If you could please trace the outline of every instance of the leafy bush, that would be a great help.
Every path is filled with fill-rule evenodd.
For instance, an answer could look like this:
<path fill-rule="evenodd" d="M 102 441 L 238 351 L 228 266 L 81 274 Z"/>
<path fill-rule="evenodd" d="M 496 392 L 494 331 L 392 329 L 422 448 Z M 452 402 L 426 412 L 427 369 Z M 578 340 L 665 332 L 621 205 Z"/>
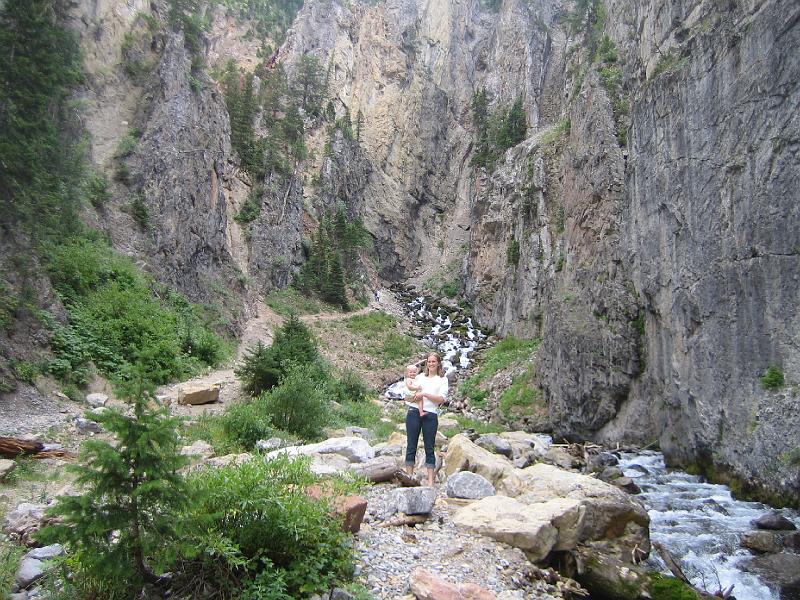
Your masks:
<path fill-rule="evenodd" d="M 311 333 L 307 326 L 294 315 L 289 318 L 279 329 L 271 346 L 267 347 L 260 342 L 245 356 L 242 366 L 234 371 L 242 381 L 244 390 L 254 396 L 271 389 L 276 386 L 287 371 L 290 365 L 307 365 L 316 362 L 318 358 L 318 352 Z"/>
<path fill-rule="evenodd" d="M 784 375 L 780 367 L 774 365 L 769 367 L 765 375 L 760 379 L 763 387 L 768 390 L 778 389 L 782 387 L 785 382 Z"/>
<path fill-rule="evenodd" d="M 276 430 L 262 400 L 258 398 L 253 400 L 233 404 L 226 408 L 220 419 L 224 432 L 227 438 L 241 448 L 248 451 L 252 450 L 258 440 L 267 439 L 275 435 Z"/>
<path fill-rule="evenodd" d="M 332 380 L 329 385 L 329 391 L 331 394 L 331 399 L 341 403 L 349 402 L 356 403 L 364 402 L 368 397 L 370 390 L 358 373 L 350 369 L 345 369 L 338 379 Z"/>
<path fill-rule="evenodd" d="M 47 370 L 66 382 L 85 384 L 88 378 L 88 364 L 92 362 L 105 373 L 116 379 L 122 378 L 124 370 L 136 361 L 143 350 L 147 350 L 148 378 L 157 383 L 163 383 L 191 372 L 199 361 L 212 366 L 222 359 L 228 351 L 224 341 L 206 327 L 195 314 L 195 307 L 179 294 L 165 292 L 166 301 L 162 302 L 153 295 L 151 284 L 129 260 L 118 255 L 103 242 L 89 237 L 82 237 L 51 247 L 45 258 L 45 264 L 53 284 L 69 311 L 70 324 L 65 327 L 50 317 L 47 322 L 54 333 L 52 342 L 55 358 L 48 365 Z"/>
<path fill-rule="evenodd" d="M 307 365 L 291 365 L 280 385 L 260 397 L 258 403 L 263 406 L 265 413 L 276 427 L 307 440 L 314 440 L 321 437 L 323 428 L 328 424 L 331 416 L 331 407 L 327 389 L 321 369 L 316 373 L 310 372 Z"/>
<path fill-rule="evenodd" d="M 67 544 L 74 558 L 74 575 L 87 583 L 89 588 L 119 583 L 117 588 L 102 597 L 136 598 L 143 584 L 155 580 L 153 567 L 161 550 L 176 536 L 176 511 L 186 504 L 184 480 L 178 472 L 188 461 L 178 453 L 176 430 L 177 420 L 168 416 L 167 409 L 151 409 L 155 396 L 143 378 L 144 368 L 138 367 L 135 377 L 136 383 L 123 390 L 133 398 L 133 414 L 129 416 L 117 410 L 110 410 L 94 418 L 116 437 L 116 443 L 92 439 L 83 444 L 81 464 L 70 468 L 77 475 L 76 484 L 86 490 L 82 496 L 61 496 L 50 514 L 60 516 L 60 521 L 39 533 L 40 539 L 48 543 L 56 541 Z"/>
<path fill-rule="evenodd" d="M 188 482 L 194 502 L 187 520 L 189 528 L 180 549 L 180 574 L 176 587 L 179 597 L 258 598 L 292 598 L 305 597 L 352 576 L 352 548 L 348 535 L 343 532 L 339 520 L 332 519 L 328 504 L 310 499 L 303 490 L 317 480 L 308 468 L 308 461 L 281 457 L 271 461 L 255 459 L 238 466 L 203 470 L 191 475 Z"/>
<path fill-rule="evenodd" d="M 96 208 L 102 207 L 111 197 L 108 180 L 102 173 L 94 173 L 87 178 L 86 185 L 86 193 L 92 205 Z"/>

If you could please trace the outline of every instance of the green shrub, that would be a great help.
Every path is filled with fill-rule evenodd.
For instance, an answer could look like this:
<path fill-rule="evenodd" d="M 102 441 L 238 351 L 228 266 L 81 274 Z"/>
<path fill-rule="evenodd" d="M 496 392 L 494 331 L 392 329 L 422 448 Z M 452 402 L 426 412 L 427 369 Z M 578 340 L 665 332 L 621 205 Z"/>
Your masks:
<path fill-rule="evenodd" d="M 263 194 L 263 188 L 257 187 L 248 197 L 234 218 L 236 222 L 243 224 L 249 223 L 257 219 L 261 211 L 261 194 Z"/>
<path fill-rule="evenodd" d="M 146 203 L 144 194 L 140 193 L 134 194 L 134 196 L 129 206 L 130 213 L 134 220 L 142 230 L 148 229 L 150 214 Z"/>
<path fill-rule="evenodd" d="M 268 348 L 260 342 L 245 356 L 242 366 L 234 371 L 242 381 L 244 390 L 255 396 L 276 386 L 287 371 L 290 365 L 309 365 L 318 361 L 318 352 L 312 335 L 308 327 L 293 314 L 277 331 L 273 343 Z"/>
<path fill-rule="evenodd" d="M 358 404 L 367 400 L 370 392 L 369 388 L 357 372 L 351 369 L 345 369 L 338 378 L 331 381 L 329 385 L 329 391 L 331 395 L 331 399 L 341 403 L 349 402 Z"/>
<path fill-rule="evenodd" d="M 265 404 L 260 398 L 242 402 L 227 406 L 220 420 L 224 433 L 227 439 L 238 447 L 248 451 L 254 449 L 257 441 L 273 437 L 276 433 L 276 429 L 272 423 L 271 417 L 267 414 Z"/>
<path fill-rule="evenodd" d="M 309 498 L 303 490 L 317 480 L 308 470 L 308 460 L 296 460 L 280 457 L 271 461 L 257 459 L 219 469 L 204 469 L 190 476 L 188 482 L 194 502 L 187 520 L 189 528 L 180 549 L 181 569 L 176 587 L 180 597 L 197 597 L 189 592 L 203 590 L 209 597 L 228 598 L 303 598 L 350 578 L 352 571 L 352 546 L 339 521 L 332 518 L 329 505 Z"/>
<path fill-rule="evenodd" d="M 9 597 L 16 582 L 16 576 L 21 559 L 26 550 L 24 547 L 5 541 L 0 544 L 0 597 L 4 598 Z"/>
<path fill-rule="evenodd" d="M 769 367 L 765 375 L 760 378 L 763 387 L 768 390 L 772 390 L 782 388 L 785 382 L 783 373 L 780 367 L 774 365 Z"/>
<path fill-rule="evenodd" d="M 138 139 L 141 135 L 138 130 L 128 130 L 119 141 L 114 156 L 117 158 L 126 158 L 134 153 L 138 144 Z"/>
<path fill-rule="evenodd" d="M 87 178 L 86 185 L 86 193 L 92 205 L 96 208 L 101 208 L 111 197 L 108 179 L 102 173 L 94 173 Z"/>
<path fill-rule="evenodd" d="M 9 286 L 4 281 L 0 280 L 0 331 L 8 331 L 15 318 L 16 312 L 19 305 L 19 299 L 13 295 Z"/>
<path fill-rule="evenodd" d="M 319 374 L 309 373 L 308 365 L 291 365 L 279 385 L 259 398 L 258 404 L 263 406 L 265 414 L 276 427 L 307 440 L 314 440 L 321 437 L 323 428 L 328 424 L 331 418 L 331 407 L 326 388 L 320 370 Z"/>
<path fill-rule="evenodd" d="M 520 257 L 520 244 L 518 240 L 513 238 L 508 242 L 507 253 L 507 264 L 515 267 L 518 265 Z"/>
<path fill-rule="evenodd" d="M 88 378 L 88 365 L 92 361 L 101 371 L 119 380 L 125 369 L 136 360 L 142 350 L 147 350 L 149 378 L 156 383 L 163 383 L 192 372 L 200 362 L 212 365 L 223 359 L 228 350 L 224 341 L 205 326 L 195 314 L 196 308 L 178 293 L 163 293 L 167 300 L 162 302 L 153 295 L 150 283 L 130 261 L 119 256 L 103 242 L 85 237 L 74 239 L 49 249 L 45 259 L 45 265 L 54 286 L 69 310 L 70 323 L 67 327 L 48 317 L 46 322 L 54 334 L 52 342 L 55 358 L 47 364 L 47 371 L 66 382 L 85 384 Z"/>
<path fill-rule="evenodd" d="M 40 372 L 39 366 L 34 363 L 26 361 L 20 361 L 13 364 L 14 373 L 18 380 L 29 384 L 34 385 Z"/>

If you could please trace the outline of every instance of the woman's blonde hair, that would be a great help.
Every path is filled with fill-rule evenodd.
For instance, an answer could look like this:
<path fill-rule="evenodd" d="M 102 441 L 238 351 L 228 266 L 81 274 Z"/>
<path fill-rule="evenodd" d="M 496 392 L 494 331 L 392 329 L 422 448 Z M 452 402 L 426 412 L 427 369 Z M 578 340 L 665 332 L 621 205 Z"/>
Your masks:
<path fill-rule="evenodd" d="M 442 360 L 440 356 L 437 352 L 432 352 L 427 355 L 425 363 L 424 374 L 429 377 L 429 372 L 427 364 L 427 359 L 431 357 L 431 356 L 435 356 L 438 364 L 437 369 L 437 376 L 444 376 L 444 369 L 442 364 Z"/>

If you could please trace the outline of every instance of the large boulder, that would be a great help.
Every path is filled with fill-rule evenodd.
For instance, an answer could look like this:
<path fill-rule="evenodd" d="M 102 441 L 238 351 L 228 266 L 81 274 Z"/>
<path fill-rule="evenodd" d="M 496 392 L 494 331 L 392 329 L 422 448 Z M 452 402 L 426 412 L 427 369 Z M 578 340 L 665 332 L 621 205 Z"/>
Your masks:
<path fill-rule="evenodd" d="M 7 514 L 4 525 L 4 529 L 6 533 L 17 535 L 24 540 L 29 538 L 35 532 L 42 527 L 45 521 L 45 513 L 48 507 L 42 504 L 22 503 Z"/>
<path fill-rule="evenodd" d="M 505 496 L 489 496 L 458 510 L 453 516 L 453 523 L 470 531 L 492 538 L 523 550 L 531 561 L 536 562 L 544 560 L 553 549 L 567 549 L 560 541 L 562 530 L 567 538 L 573 537 L 569 532 L 575 528 L 581 516 L 581 500 L 560 498 L 534 504 L 526 504 Z"/>
<path fill-rule="evenodd" d="M 747 532 L 743 534 L 740 542 L 741 546 L 759 553 L 773 553 L 780 552 L 783 546 L 780 536 L 773 531 L 757 530 Z"/>
<path fill-rule="evenodd" d="M 574 578 L 591 593 L 591 597 L 604 598 L 612 598 L 616 600 L 636 600 L 643 597 L 643 593 L 648 587 L 649 579 L 645 571 L 629 562 L 590 548 L 581 548 L 577 551 L 580 558 L 578 562 L 580 566 Z"/>
<path fill-rule="evenodd" d="M 466 583 L 456 584 L 448 582 L 428 571 L 418 568 L 410 574 L 409 581 L 411 592 L 417 600 L 495 600 L 495 594 L 473 583 Z"/>
<path fill-rule="evenodd" d="M 184 446 L 180 450 L 181 455 L 187 456 L 194 459 L 205 460 L 214 456 L 215 452 L 213 446 L 204 440 L 197 440 L 190 445 Z"/>
<path fill-rule="evenodd" d="M 315 474 L 319 476 L 327 476 L 342 473 L 350 468 L 351 464 L 347 457 L 339 454 L 332 453 L 328 454 L 316 454 L 312 455 L 312 462 L 309 469 Z"/>
<path fill-rule="evenodd" d="M 550 436 L 543 434 L 534 434 L 523 431 L 501 432 L 500 437 L 509 442 L 512 448 L 512 457 L 515 459 L 522 457 L 527 457 L 533 461 L 545 455 L 552 443 Z"/>
<path fill-rule="evenodd" d="M 451 438 L 445 460 L 445 472 L 449 477 L 460 471 L 468 471 L 479 474 L 492 483 L 499 492 L 509 496 L 517 496 L 522 490 L 522 481 L 519 476 L 520 470 L 515 468 L 506 458 L 480 447 L 471 441 L 462 433 Z"/>
<path fill-rule="evenodd" d="M 461 471 L 452 475 L 447 481 L 446 488 L 447 496 L 451 498 L 478 499 L 490 496 L 495 495 L 495 489 L 491 482 L 479 474 L 466 471 Z"/>
<path fill-rule="evenodd" d="M 219 400 L 220 387 L 216 385 L 210 386 L 183 386 L 178 395 L 178 403 L 186 405 L 200 405 L 215 402 Z"/>
<path fill-rule="evenodd" d="M 483 434 L 475 442 L 476 445 L 493 453 L 502 455 L 508 458 L 512 458 L 512 447 L 510 442 L 496 434 Z"/>
<path fill-rule="evenodd" d="M 98 408 L 105 407 L 108 400 L 108 395 L 101 393 L 91 393 L 86 396 L 86 402 L 93 408 Z"/>
<path fill-rule="evenodd" d="M 763 515 L 757 519 L 753 521 L 753 525 L 758 529 L 765 530 L 785 531 L 797 529 L 796 525 L 786 517 L 776 512 L 772 512 Z"/>
<path fill-rule="evenodd" d="M 650 550 L 649 527 L 649 517 L 644 507 L 620 489 L 591 477 L 564 470 L 545 464 L 539 464 L 521 470 L 526 489 L 517 499 L 528 504 L 548 501 L 558 498 L 566 498 L 576 500 L 582 503 L 581 520 L 572 531 L 562 533 L 557 550 L 573 549 L 577 544 L 592 540 L 605 540 L 612 541 L 613 554 L 630 558 L 636 552 L 636 560 L 647 557 Z"/>
<path fill-rule="evenodd" d="M 335 438 L 331 438 L 322 442 L 300 446 L 294 446 L 278 449 L 266 454 L 266 458 L 271 459 L 283 454 L 291 456 L 322 454 L 338 454 L 347 458 L 349 462 L 362 463 L 374 458 L 375 453 L 367 441 L 358 437 L 339 437 Z"/>

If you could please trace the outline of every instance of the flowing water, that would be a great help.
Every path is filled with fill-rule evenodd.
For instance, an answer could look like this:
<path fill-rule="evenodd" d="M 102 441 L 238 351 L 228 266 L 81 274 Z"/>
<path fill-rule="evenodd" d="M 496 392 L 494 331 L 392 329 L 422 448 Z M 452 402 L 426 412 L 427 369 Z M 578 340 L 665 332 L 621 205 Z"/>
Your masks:
<path fill-rule="evenodd" d="M 678 559 L 685 573 L 697 587 L 713 592 L 734 585 L 733 595 L 739 600 L 779 600 L 779 594 L 754 575 L 743 570 L 741 565 L 751 557 L 750 551 L 740 547 L 740 538 L 744 532 L 754 529 L 750 522 L 773 509 L 760 503 L 739 501 L 732 498 L 729 488 L 723 485 L 705 483 L 701 478 L 678 471 L 668 471 L 665 466 L 663 455 L 657 452 L 644 452 L 635 454 L 623 454 L 619 464 L 625 475 L 634 479 L 643 491 L 639 496 L 647 508 L 651 519 L 650 531 L 652 540 L 660 543 Z M 650 559 L 657 568 L 668 574 L 668 569 L 654 551 Z M 791 510 L 781 510 L 781 514 L 800 525 L 800 514 Z"/>
<path fill-rule="evenodd" d="M 413 320 L 424 329 L 429 332 L 421 338 L 425 344 L 440 353 L 445 374 L 449 375 L 458 370 L 467 368 L 471 363 L 470 355 L 485 341 L 486 335 L 473 325 L 472 318 L 463 316 L 459 310 L 441 306 L 429 307 L 423 296 L 414 296 L 405 302 L 406 309 Z M 401 398 L 404 387 L 403 379 L 389 386 L 385 393 L 386 397 L 394 399 Z"/>
<path fill-rule="evenodd" d="M 696 586 L 712 593 L 734 585 L 733 595 L 739 600 L 779 600 L 779 594 L 754 575 L 743 570 L 742 566 L 752 555 L 740 545 L 741 534 L 754 528 L 750 522 L 773 509 L 760 503 L 734 500 L 726 486 L 702 482 L 701 478 L 678 471 L 667 471 L 661 452 L 624 453 L 619 463 L 625 475 L 634 479 L 643 491 L 638 497 L 649 511 L 651 539 L 662 544 L 680 563 L 685 573 Z M 486 336 L 458 311 L 440 306 L 429 308 L 422 296 L 406 297 L 405 305 L 409 314 L 427 333 L 421 340 L 440 352 L 447 373 L 470 366 L 470 354 L 486 341 Z M 397 398 L 404 385 L 402 379 L 388 388 L 385 393 L 387 397 Z M 652 567 L 668 573 L 668 568 L 654 551 L 649 559 Z M 800 526 L 800 512 L 783 510 L 783 515 Z"/>

